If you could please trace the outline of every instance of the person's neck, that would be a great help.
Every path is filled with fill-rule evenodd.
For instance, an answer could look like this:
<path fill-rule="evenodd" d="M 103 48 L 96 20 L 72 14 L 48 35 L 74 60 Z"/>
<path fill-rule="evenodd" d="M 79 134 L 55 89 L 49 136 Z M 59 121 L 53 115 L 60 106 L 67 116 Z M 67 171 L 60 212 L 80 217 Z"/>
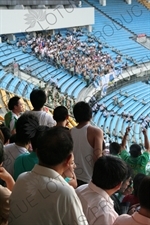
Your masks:
<path fill-rule="evenodd" d="M 43 111 L 43 107 L 39 109 L 34 108 L 32 111 Z"/>
<path fill-rule="evenodd" d="M 81 122 L 76 126 L 77 128 L 81 128 L 86 125 L 90 123 L 90 121 L 85 121 Z"/>
<path fill-rule="evenodd" d="M 20 114 L 18 111 L 14 110 L 11 111 L 16 115 L 19 116 Z"/>
<path fill-rule="evenodd" d="M 53 170 L 60 174 L 62 177 L 63 175 L 63 174 L 66 169 L 67 168 L 64 168 L 61 164 L 54 166 L 49 166 L 41 162 L 39 162 L 39 165 Z"/>
<path fill-rule="evenodd" d="M 144 216 L 148 218 L 150 218 L 150 210 L 146 209 L 141 207 L 138 211 L 140 215 Z"/>
<path fill-rule="evenodd" d="M 15 142 L 16 145 L 20 147 L 24 147 L 24 148 L 28 149 L 29 145 L 30 144 L 24 144 L 17 142 Z"/>
<path fill-rule="evenodd" d="M 61 121 L 57 122 L 56 126 L 59 127 L 59 126 L 64 127 L 66 127 L 66 119 L 65 121 Z"/>

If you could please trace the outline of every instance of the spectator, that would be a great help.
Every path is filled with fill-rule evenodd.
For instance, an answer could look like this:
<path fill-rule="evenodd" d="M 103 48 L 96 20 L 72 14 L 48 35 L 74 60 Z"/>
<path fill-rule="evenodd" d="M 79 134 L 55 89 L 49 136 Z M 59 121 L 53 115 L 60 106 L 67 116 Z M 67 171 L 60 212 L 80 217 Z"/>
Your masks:
<path fill-rule="evenodd" d="M 88 184 L 83 185 L 77 188 L 76 191 L 81 201 L 85 215 L 90 225 L 112 225 L 115 220 L 118 216 L 114 209 L 113 201 L 111 200 L 110 196 L 120 189 L 123 180 L 125 179 L 127 171 L 127 167 L 125 163 L 120 159 L 116 157 L 112 156 L 101 156 L 95 163 L 92 177 L 92 181 Z"/>
<path fill-rule="evenodd" d="M 39 89 L 35 89 L 31 92 L 30 96 L 30 100 L 34 109 L 33 110 L 28 112 L 28 113 L 32 114 L 37 117 L 39 121 L 39 125 L 44 125 L 50 127 L 54 126 L 55 124 L 55 122 L 50 114 L 44 111 L 43 108 L 46 101 L 46 95 L 44 91 Z"/>
<path fill-rule="evenodd" d="M 56 126 L 61 126 L 66 127 L 68 123 L 68 117 L 69 117 L 67 108 L 63 106 L 59 106 L 55 108 L 53 114 L 53 118 L 56 122 L 57 123 Z"/>
<path fill-rule="evenodd" d="M 34 126 L 36 127 L 39 125 L 37 117 L 34 117 L 36 116 L 25 113 L 18 119 L 18 120 L 16 124 L 16 142 L 11 144 L 6 145 L 4 149 L 5 155 L 5 159 L 3 164 L 5 169 L 13 176 L 14 176 L 14 164 L 15 160 L 18 156 L 22 154 L 27 153 L 29 154 L 28 150 L 30 146 L 30 132 L 32 131 L 32 136 L 33 134 L 33 128 L 34 127 L 30 126 L 31 130 L 29 133 L 26 133 L 26 126 L 29 126 L 32 120 L 34 121 Z"/>
<path fill-rule="evenodd" d="M 29 120 L 29 122 L 25 125 L 26 127 L 25 133 L 29 135 L 31 141 L 32 149 L 31 153 L 30 154 L 28 153 L 21 154 L 21 155 L 17 157 L 14 163 L 14 179 L 17 180 L 18 176 L 22 173 L 27 171 L 31 171 L 36 163 L 37 165 L 38 163 L 38 158 L 36 153 L 37 147 L 37 140 L 39 135 L 47 129 L 49 128 L 45 126 L 38 126 L 38 124 L 37 123 L 35 127 L 35 121 L 31 120 Z"/>
<path fill-rule="evenodd" d="M 81 204 L 76 194 L 74 189 L 68 185 L 62 176 L 64 172 L 68 169 L 73 159 L 72 148 L 73 150 L 73 142 L 69 131 L 62 127 L 53 127 L 44 132 L 38 139 L 37 148 L 37 153 L 39 160 L 39 164 L 34 166 L 32 171 L 21 174 L 17 180 L 10 199 L 10 209 L 9 219 L 12 225 L 18 225 L 35 224 L 39 225 L 44 224 L 44 225 L 55 224 L 62 224 L 83 225 L 88 224 L 83 212 Z M 28 209 L 25 214 L 21 208 L 22 202 L 26 202 L 28 205 Z M 15 207 L 17 203 L 19 207 Z M 15 215 L 19 215 L 18 217 Z"/>
<path fill-rule="evenodd" d="M 95 127 L 90 125 L 90 121 L 92 117 L 92 110 L 88 103 L 83 102 L 79 102 L 74 105 L 73 111 L 75 119 L 78 124 L 77 126 L 71 129 L 71 134 L 74 142 L 73 153 L 74 151 L 75 161 L 77 168 L 75 171 L 77 178 L 78 185 L 81 185 L 87 183 L 91 180 L 93 169 L 94 163 L 101 155 L 102 157 L 103 141 L 103 133 L 101 129 Z"/>
<path fill-rule="evenodd" d="M 146 173 L 145 169 L 147 164 L 149 160 L 149 156 L 150 148 L 146 129 L 144 129 L 143 132 L 145 144 L 146 151 L 142 154 L 141 151 L 141 147 L 137 144 L 132 144 L 130 147 L 130 156 L 127 151 L 122 149 L 120 155 L 123 160 L 133 169 L 134 175 L 134 176 L 139 173 L 143 173 L 144 174 Z"/>
<path fill-rule="evenodd" d="M 0 224 L 3 225 L 7 225 L 8 223 L 9 208 L 9 198 L 13 187 L 15 183 L 13 179 L 10 174 L 6 171 L 2 165 L 3 164 L 4 156 L 4 151 L 2 142 L 0 142 L 0 178 L 5 182 L 6 186 L 7 187 L 4 187 L 0 185 Z"/>
<path fill-rule="evenodd" d="M 5 122 L 4 122 L 6 126 L 10 129 L 10 130 L 13 135 L 16 131 L 16 121 L 17 121 L 19 117 L 21 112 L 23 112 L 24 108 L 23 110 L 23 103 L 22 103 L 20 98 L 17 96 L 15 96 L 11 98 L 8 103 L 8 109 L 10 110 L 9 112 L 5 114 L 4 119 Z"/>
<path fill-rule="evenodd" d="M 134 211 L 135 211 L 131 216 L 126 214 L 119 216 L 116 220 L 113 225 L 137 225 L 141 224 L 148 225 L 150 224 L 150 190 L 150 177 L 146 176 L 142 181 L 140 185 L 138 195 L 140 206 L 141 207 L 136 207 Z"/>
<path fill-rule="evenodd" d="M 128 202 L 126 203 L 127 202 L 122 203 L 122 201 L 123 197 L 127 194 L 125 193 L 128 192 L 132 193 L 133 190 L 132 185 L 132 171 L 130 167 L 128 165 L 127 167 L 127 173 L 125 179 L 123 181 L 119 190 L 111 196 L 112 199 L 114 203 L 114 208 L 118 215 L 120 215 L 124 213 L 127 213 L 129 208 L 129 204 Z"/>
<path fill-rule="evenodd" d="M 139 173 L 134 177 L 133 182 L 133 193 L 125 196 L 122 201 L 124 204 L 125 202 L 129 203 L 130 208 L 131 206 L 139 203 L 138 195 L 139 187 L 142 181 L 146 176 L 147 175 Z"/>

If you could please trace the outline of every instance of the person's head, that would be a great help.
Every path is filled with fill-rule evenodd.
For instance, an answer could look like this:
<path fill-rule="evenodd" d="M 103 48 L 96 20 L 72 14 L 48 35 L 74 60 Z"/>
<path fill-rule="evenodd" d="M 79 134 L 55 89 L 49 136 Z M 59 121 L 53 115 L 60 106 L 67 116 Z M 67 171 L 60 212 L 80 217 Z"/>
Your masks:
<path fill-rule="evenodd" d="M 10 99 L 8 103 L 8 109 L 15 112 L 19 113 L 23 111 L 23 103 L 22 103 L 20 98 L 17 96 L 15 96 L 11 98 Z"/>
<path fill-rule="evenodd" d="M 73 145 L 73 141 L 70 132 L 63 127 L 53 127 L 48 130 L 47 130 L 38 138 L 37 145 L 37 153 L 39 160 L 40 164 L 41 164 L 47 167 L 53 167 L 64 163 L 64 164 L 72 158 Z M 65 170 L 67 168 L 66 166 Z"/>
<path fill-rule="evenodd" d="M 15 143 L 16 141 L 16 132 L 14 135 L 13 133 L 10 137 L 9 143 Z"/>
<path fill-rule="evenodd" d="M 4 159 L 4 151 L 3 144 L 0 140 L 0 165 L 3 163 Z"/>
<path fill-rule="evenodd" d="M 0 129 L 4 137 L 4 145 L 9 143 L 9 138 L 10 140 L 11 133 L 9 128 L 5 126 L 0 126 Z"/>
<path fill-rule="evenodd" d="M 34 127 L 35 131 L 35 135 L 31 139 L 32 150 L 35 151 L 37 150 L 37 141 L 39 136 L 43 134 L 42 133 L 49 129 L 49 128 L 50 127 L 46 126 L 40 125 L 42 126 Z M 28 127 L 26 131 L 31 136 L 30 132 L 33 132 L 30 130 L 30 126 L 28 130 Z"/>
<path fill-rule="evenodd" d="M 87 122 L 91 120 L 92 116 L 92 110 L 88 103 L 87 103 L 83 101 L 76 103 L 73 108 L 73 113 L 76 120 L 76 122 Z"/>
<path fill-rule="evenodd" d="M 146 176 L 142 181 L 139 188 L 138 195 L 139 201 L 141 208 L 143 208 L 150 211 L 150 176 Z"/>
<path fill-rule="evenodd" d="M 112 142 L 109 146 L 109 148 L 110 154 L 115 155 L 119 154 L 121 150 L 121 145 L 116 142 Z"/>
<path fill-rule="evenodd" d="M 127 172 L 127 166 L 125 162 L 119 158 L 114 156 L 110 156 L 103 156 L 98 159 L 95 163 L 93 171 L 92 180 L 92 181 L 96 186 L 101 188 L 102 189 L 107 190 L 116 189 L 115 191 L 119 190 L 120 187 L 126 176 Z"/>
<path fill-rule="evenodd" d="M 62 106 L 59 106 L 55 108 L 53 112 L 53 117 L 56 122 L 62 122 L 68 119 L 68 111 L 66 107 Z"/>
<path fill-rule="evenodd" d="M 131 157 L 136 158 L 141 155 L 141 149 L 140 145 L 136 144 L 132 144 L 130 147 L 130 153 Z"/>
<path fill-rule="evenodd" d="M 16 126 L 16 143 L 23 144 L 21 145 L 26 145 L 30 143 L 30 139 L 33 138 L 36 132 L 36 128 L 39 126 L 39 122 L 37 117 L 29 113 L 30 114 L 26 113 L 23 113 L 25 114 L 21 115 L 17 121 Z"/>
<path fill-rule="evenodd" d="M 139 188 L 142 181 L 146 176 L 145 174 L 139 173 L 134 177 L 133 182 L 134 196 L 136 196 L 137 198 L 138 194 Z"/>
<path fill-rule="evenodd" d="M 46 101 L 46 95 L 44 91 L 40 89 L 34 89 L 30 94 L 30 100 L 34 109 L 36 110 L 40 110 L 44 105 Z"/>

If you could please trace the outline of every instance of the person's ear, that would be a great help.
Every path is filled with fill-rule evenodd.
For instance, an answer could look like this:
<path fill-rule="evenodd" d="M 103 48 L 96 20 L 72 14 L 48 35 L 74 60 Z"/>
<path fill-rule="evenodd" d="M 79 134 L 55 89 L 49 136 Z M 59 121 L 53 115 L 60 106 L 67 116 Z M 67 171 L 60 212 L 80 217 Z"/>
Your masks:
<path fill-rule="evenodd" d="M 70 153 L 65 161 L 66 166 L 69 167 L 72 159 L 73 153 Z"/>
<path fill-rule="evenodd" d="M 115 187 L 116 191 L 120 190 L 121 187 L 123 182 L 121 182 Z"/>

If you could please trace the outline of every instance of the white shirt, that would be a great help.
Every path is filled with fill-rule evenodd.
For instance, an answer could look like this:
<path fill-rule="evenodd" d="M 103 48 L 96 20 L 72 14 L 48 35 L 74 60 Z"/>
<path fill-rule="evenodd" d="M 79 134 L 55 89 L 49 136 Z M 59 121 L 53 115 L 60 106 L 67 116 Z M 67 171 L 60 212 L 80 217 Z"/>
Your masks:
<path fill-rule="evenodd" d="M 27 113 L 33 114 L 35 117 L 36 115 L 39 121 L 39 125 L 41 125 L 51 127 L 55 126 L 56 124 L 55 120 L 54 120 L 50 114 L 44 111 L 27 111 Z"/>
<path fill-rule="evenodd" d="M 90 225 L 112 225 L 118 216 L 114 209 L 114 205 L 112 200 L 106 192 L 92 183 L 91 181 L 89 184 L 86 184 L 81 186 L 76 189 L 76 192 L 81 201 L 84 213 Z"/>
<path fill-rule="evenodd" d="M 80 201 L 74 190 L 63 178 L 60 174 L 53 170 L 36 164 L 32 171 L 24 173 L 19 176 L 15 185 L 11 196 L 10 197 L 10 206 L 9 225 L 63 225 L 88 225 L 87 221 L 84 215 Z"/>
<path fill-rule="evenodd" d="M 146 217 L 142 215 L 137 212 L 136 212 L 131 215 L 124 214 L 118 217 L 114 223 L 113 225 L 150 225 L 150 218 Z"/>
<path fill-rule="evenodd" d="M 9 144 L 5 146 L 4 147 L 4 160 L 3 165 L 6 170 L 13 176 L 14 172 L 14 163 L 16 158 L 22 154 L 27 153 L 29 153 L 26 148 L 19 146 L 14 143 L 10 144 Z"/>

